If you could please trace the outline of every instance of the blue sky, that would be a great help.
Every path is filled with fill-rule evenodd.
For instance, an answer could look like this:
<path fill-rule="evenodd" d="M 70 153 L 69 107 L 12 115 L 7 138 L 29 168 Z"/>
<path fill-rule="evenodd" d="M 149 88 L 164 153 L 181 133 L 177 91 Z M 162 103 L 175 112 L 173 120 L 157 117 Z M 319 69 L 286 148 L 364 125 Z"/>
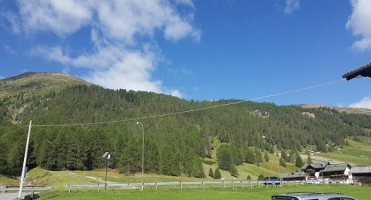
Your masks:
<path fill-rule="evenodd" d="M 91 0 L 80 1 L 74 0 L 20 0 L 16 1 L 0 0 L 0 78 L 14 76 L 27 71 L 38 72 L 64 72 L 84 79 L 107 88 L 119 88 L 149 91 L 169 94 L 187 99 L 202 100 L 235 99 L 249 99 L 337 80 L 346 72 L 371 62 L 371 1 L 367 0 L 243 0 L 113 0 L 109 1 Z M 259 100 L 279 104 L 320 104 L 371 108 L 371 78 L 362 78 L 290 94 Z"/>

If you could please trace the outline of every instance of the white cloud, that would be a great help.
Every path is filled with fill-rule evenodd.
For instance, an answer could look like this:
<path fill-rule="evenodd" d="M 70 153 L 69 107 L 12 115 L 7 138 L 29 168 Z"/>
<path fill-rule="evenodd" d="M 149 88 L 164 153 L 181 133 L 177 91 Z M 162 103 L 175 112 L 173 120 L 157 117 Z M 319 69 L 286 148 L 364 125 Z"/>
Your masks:
<path fill-rule="evenodd" d="M 361 39 L 353 43 L 353 48 L 355 48 L 362 51 L 370 48 L 371 46 L 371 1 L 369 0 L 351 0 L 353 11 L 351 16 L 349 16 L 346 26 L 347 29 L 351 29 L 353 33 L 353 35 L 362 37 L 361 38 Z"/>
<path fill-rule="evenodd" d="M 300 1 L 298 0 L 286 0 L 286 6 L 284 11 L 284 13 L 289 14 L 290 14 L 295 11 L 300 9 Z"/>
<path fill-rule="evenodd" d="M 165 87 L 160 80 L 152 80 L 151 73 L 155 70 L 160 57 L 154 47 L 156 37 L 161 33 L 166 40 L 175 41 L 189 37 L 199 42 L 202 33 L 192 25 L 194 6 L 192 0 L 112 0 L 108 1 L 94 0 L 18 0 L 19 10 L 19 24 L 22 31 L 28 34 L 34 34 L 41 31 L 50 32 L 64 39 L 72 35 L 83 28 L 89 28 L 91 41 L 93 48 L 77 55 L 71 48 L 67 50 L 57 45 L 53 46 L 37 45 L 31 51 L 32 55 L 41 56 L 48 60 L 54 61 L 69 66 L 91 70 L 84 77 L 90 81 L 108 88 L 120 88 L 149 91 L 172 94 L 176 96 L 183 95 L 177 90 L 170 90 Z M 180 12 L 178 10 L 178 5 L 190 8 Z"/>
<path fill-rule="evenodd" d="M 358 102 L 353 103 L 349 105 L 349 107 L 354 108 L 364 108 L 371 109 L 371 98 L 369 97 L 365 97 L 363 98 Z"/>

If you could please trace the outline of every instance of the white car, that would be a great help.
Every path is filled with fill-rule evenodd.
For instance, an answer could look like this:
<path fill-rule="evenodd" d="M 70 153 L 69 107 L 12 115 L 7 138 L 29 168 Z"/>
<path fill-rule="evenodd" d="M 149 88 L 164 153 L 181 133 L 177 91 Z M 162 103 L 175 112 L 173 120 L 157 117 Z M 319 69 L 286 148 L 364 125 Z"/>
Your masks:
<path fill-rule="evenodd" d="M 289 194 L 285 194 L 275 195 L 271 197 L 271 200 L 356 200 L 355 198 L 341 194 L 327 193 L 287 193 Z"/>

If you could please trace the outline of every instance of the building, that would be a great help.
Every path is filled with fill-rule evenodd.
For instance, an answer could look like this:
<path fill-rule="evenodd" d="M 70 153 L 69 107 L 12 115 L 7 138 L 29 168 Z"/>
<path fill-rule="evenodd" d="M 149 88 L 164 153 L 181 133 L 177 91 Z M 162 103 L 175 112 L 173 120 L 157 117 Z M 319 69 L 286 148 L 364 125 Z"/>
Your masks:
<path fill-rule="evenodd" d="M 335 181 L 342 181 L 346 183 L 352 183 L 352 178 L 351 167 L 349 164 L 345 163 L 341 163 L 339 164 L 335 164 L 327 165 L 326 168 L 320 171 L 320 176 L 323 178 L 328 178 Z"/>
<path fill-rule="evenodd" d="M 282 173 L 280 177 L 283 181 L 301 181 L 306 180 L 307 176 L 308 175 L 304 172 L 292 172 L 290 173 Z"/>
<path fill-rule="evenodd" d="M 355 167 L 351 169 L 351 173 L 353 177 L 353 180 L 354 184 L 364 185 L 371 186 L 371 166 L 366 166 L 368 167 Z"/>
<path fill-rule="evenodd" d="M 319 178 L 320 175 L 320 171 L 325 169 L 331 163 L 327 162 L 318 162 L 320 163 L 305 164 L 301 167 L 301 171 L 305 172 L 309 178 Z"/>

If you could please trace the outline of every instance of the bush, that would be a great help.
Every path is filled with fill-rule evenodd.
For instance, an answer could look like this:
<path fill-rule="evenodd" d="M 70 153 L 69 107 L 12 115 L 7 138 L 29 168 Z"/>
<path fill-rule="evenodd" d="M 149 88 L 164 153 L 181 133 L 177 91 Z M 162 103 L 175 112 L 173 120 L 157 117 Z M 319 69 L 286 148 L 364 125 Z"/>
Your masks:
<path fill-rule="evenodd" d="M 247 180 L 251 180 L 251 176 L 249 174 L 247 177 Z"/>
<path fill-rule="evenodd" d="M 262 174 L 261 173 L 258 177 L 258 181 L 260 181 L 264 180 L 264 175 Z"/>

